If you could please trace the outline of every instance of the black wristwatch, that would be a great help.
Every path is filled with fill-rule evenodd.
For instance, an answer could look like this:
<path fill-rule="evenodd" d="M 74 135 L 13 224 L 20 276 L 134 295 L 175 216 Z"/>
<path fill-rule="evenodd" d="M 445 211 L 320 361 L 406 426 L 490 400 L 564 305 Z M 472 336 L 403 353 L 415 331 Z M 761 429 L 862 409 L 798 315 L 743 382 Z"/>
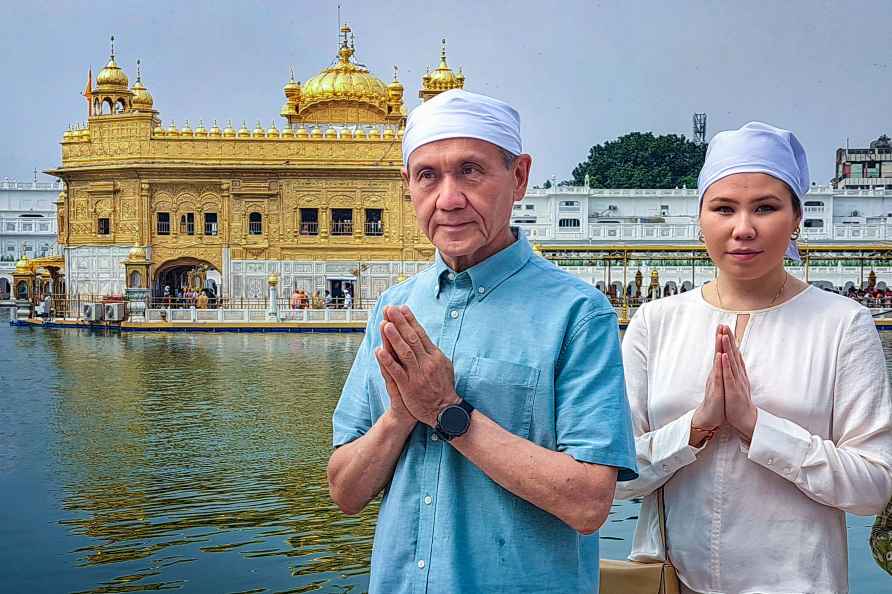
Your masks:
<path fill-rule="evenodd" d="M 439 413 L 437 419 L 437 423 L 434 429 L 439 438 L 445 441 L 449 441 L 464 434 L 468 431 L 470 424 L 470 416 L 474 409 L 466 400 L 462 399 L 458 404 L 450 405 L 443 408 Z"/>

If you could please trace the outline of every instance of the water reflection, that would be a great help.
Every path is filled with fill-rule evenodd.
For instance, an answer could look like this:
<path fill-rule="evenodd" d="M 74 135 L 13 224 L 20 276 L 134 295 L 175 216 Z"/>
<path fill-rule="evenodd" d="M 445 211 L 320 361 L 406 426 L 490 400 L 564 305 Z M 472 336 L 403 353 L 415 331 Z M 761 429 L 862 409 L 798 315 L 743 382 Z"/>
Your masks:
<path fill-rule="evenodd" d="M 208 334 L 92 334 L 87 332 L 0 328 L 0 384 L 6 386 L 0 402 L 0 507 L 6 515 L 0 523 L 0 565 L 8 575 L 9 591 L 124 592 L 171 590 L 194 592 L 365 592 L 377 504 L 355 517 L 344 517 L 329 500 L 325 478 L 331 433 L 331 413 L 361 337 L 356 335 Z M 628 553 L 639 502 L 616 502 L 601 533 L 602 556 L 619 558 Z M 873 592 L 876 568 L 865 545 L 870 519 L 849 517 L 853 538 L 864 540 L 862 551 L 850 548 L 853 593 Z M 883 336 L 888 360 L 892 360 L 892 335 Z M 45 568 L 46 575 L 36 575 L 34 566 Z"/>
<path fill-rule="evenodd" d="M 180 587 L 188 580 L 169 580 L 167 569 L 182 564 L 200 565 L 203 555 L 238 551 L 241 558 L 287 557 L 292 581 L 301 585 L 288 591 L 310 591 L 325 585 L 349 591 L 363 584 L 370 554 L 375 508 L 356 518 L 345 518 L 329 501 L 324 471 L 330 444 L 330 414 L 360 338 L 356 336 L 146 335 L 98 336 L 60 332 L 46 337 L 60 370 L 55 418 L 59 439 L 57 453 L 66 494 L 62 505 L 74 516 L 61 522 L 74 533 L 90 537 L 89 544 L 74 551 L 81 566 L 151 561 L 137 570 L 83 592 L 119 592 Z M 268 576 L 257 575 L 252 585 L 264 591 Z"/>

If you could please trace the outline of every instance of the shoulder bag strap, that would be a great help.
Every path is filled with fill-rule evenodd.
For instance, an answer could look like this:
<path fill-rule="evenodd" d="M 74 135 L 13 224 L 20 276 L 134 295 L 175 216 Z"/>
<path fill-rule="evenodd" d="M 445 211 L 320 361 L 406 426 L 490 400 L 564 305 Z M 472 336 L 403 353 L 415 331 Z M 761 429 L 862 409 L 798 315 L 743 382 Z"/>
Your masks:
<path fill-rule="evenodd" d="M 664 549 L 666 560 L 666 562 L 672 564 L 669 555 L 669 547 L 667 535 L 666 517 L 665 513 L 664 492 L 663 486 L 657 490 L 657 497 L 660 533 L 661 538 Z"/>

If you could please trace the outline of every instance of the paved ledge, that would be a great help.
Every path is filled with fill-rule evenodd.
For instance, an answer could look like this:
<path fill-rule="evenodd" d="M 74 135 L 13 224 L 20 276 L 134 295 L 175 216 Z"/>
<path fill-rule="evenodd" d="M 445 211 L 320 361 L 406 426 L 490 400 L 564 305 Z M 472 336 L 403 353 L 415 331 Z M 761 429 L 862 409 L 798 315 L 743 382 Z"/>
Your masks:
<path fill-rule="evenodd" d="M 108 322 L 90 323 L 79 320 L 65 320 L 59 319 L 48 322 L 34 318 L 23 321 L 11 321 L 10 325 L 15 326 L 60 329 L 71 328 L 110 331 L 125 332 L 281 332 L 333 333 L 364 332 L 366 323 L 360 321 L 334 322 L 315 322 L 311 321 L 297 322 L 148 322 L 141 323 L 135 322 L 112 323 Z"/>

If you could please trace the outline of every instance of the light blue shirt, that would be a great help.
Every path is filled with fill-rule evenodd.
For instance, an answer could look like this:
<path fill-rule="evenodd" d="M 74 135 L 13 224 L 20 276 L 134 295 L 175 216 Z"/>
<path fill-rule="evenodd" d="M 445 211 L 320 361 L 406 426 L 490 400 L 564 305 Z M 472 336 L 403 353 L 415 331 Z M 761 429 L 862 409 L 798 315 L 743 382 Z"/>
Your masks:
<path fill-rule="evenodd" d="M 408 304 L 432 340 L 454 364 L 457 393 L 505 429 L 550 450 L 563 452 L 582 462 L 618 467 L 620 481 L 637 477 L 635 447 L 625 389 L 616 314 L 601 292 L 534 254 L 523 234 L 512 245 L 459 274 L 449 269 L 438 254 L 434 265 L 385 293 L 379 298 L 333 417 L 335 448 L 365 434 L 390 405 L 373 350 L 382 344 L 378 329 L 384 305 Z M 503 489 L 430 429 L 419 422 L 406 443 L 380 507 L 371 561 L 370 594 L 438 594 L 522 592 L 573 594 L 598 592 L 598 534 L 584 536 L 557 518 Z"/>

